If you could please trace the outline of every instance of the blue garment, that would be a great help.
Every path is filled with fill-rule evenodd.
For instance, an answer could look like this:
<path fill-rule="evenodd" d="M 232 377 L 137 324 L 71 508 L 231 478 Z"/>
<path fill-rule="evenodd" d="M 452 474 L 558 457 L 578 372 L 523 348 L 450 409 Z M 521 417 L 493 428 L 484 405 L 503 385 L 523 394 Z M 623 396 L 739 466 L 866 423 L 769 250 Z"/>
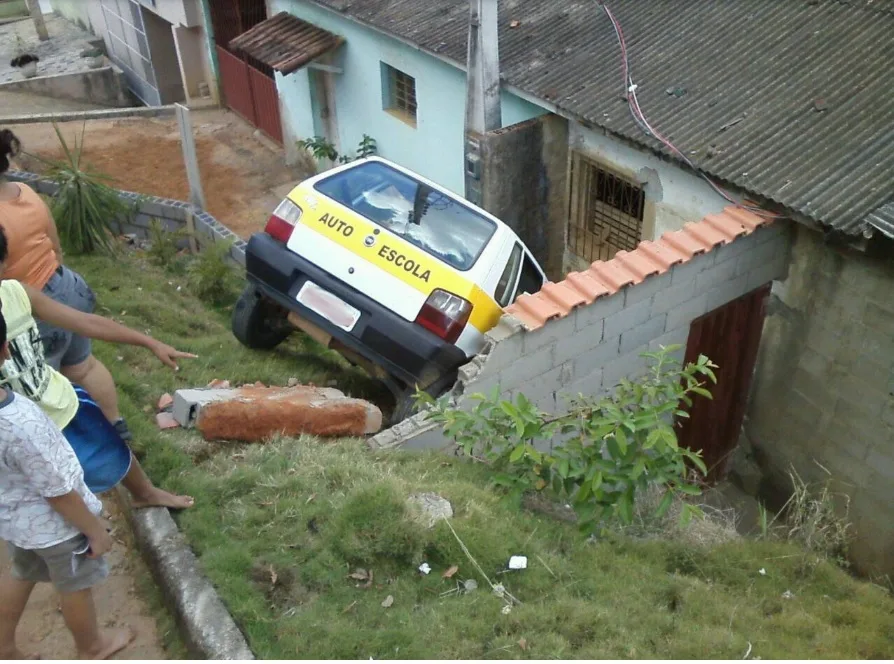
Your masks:
<path fill-rule="evenodd" d="M 79 407 L 74 418 L 62 432 L 74 451 L 84 471 L 84 480 L 87 486 L 93 493 L 98 494 L 109 490 L 119 483 L 129 471 L 132 457 L 130 449 L 87 392 L 78 386 L 74 386 L 79 402 Z"/>

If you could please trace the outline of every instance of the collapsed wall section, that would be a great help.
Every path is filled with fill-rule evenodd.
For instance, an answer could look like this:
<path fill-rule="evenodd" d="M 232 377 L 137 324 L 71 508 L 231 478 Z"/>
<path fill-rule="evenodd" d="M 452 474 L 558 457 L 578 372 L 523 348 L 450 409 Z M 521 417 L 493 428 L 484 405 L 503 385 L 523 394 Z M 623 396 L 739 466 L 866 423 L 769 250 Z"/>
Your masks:
<path fill-rule="evenodd" d="M 597 395 L 612 388 L 623 378 L 637 375 L 645 366 L 642 352 L 673 344 L 685 346 L 692 321 L 772 281 L 785 277 L 789 260 L 789 222 L 772 222 L 742 209 L 731 207 L 663 236 L 657 242 L 644 241 L 633 252 L 619 252 L 611 261 L 596 261 L 586 271 L 570 273 L 562 282 L 546 284 L 538 294 L 520 296 L 488 335 L 487 349 L 460 370 L 460 378 L 451 395 L 461 408 L 468 404 L 468 395 L 497 389 L 507 399 L 521 392 L 546 413 L 561 413 L 570 398 L 578 394 Z M 370 439 L 372 448 L 428 449 L 449 447 L 450 443 L 423 412 Z"/>

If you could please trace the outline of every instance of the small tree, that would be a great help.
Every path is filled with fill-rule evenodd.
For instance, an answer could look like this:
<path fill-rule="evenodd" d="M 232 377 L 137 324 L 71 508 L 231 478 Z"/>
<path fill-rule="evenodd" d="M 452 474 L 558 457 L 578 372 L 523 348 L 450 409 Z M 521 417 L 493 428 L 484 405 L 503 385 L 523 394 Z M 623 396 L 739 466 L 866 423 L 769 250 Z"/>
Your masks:
<path fill-rule="evenodd" d="M 622 380 L 611 395 L 595 399 L 581 396 L 573 400 L 567 413 L 550 419 L 520 393 L 514 401 L 501 400 L 496 389 L 490 396 L 475 393 L 469 397 L 478 403 L 470 410 L 456 409 L 446 399 L 436 402 L 422 393 L 417 398 L 431 406 L 430 419 L 444 426 L 445 434 L 455 440 L 464 453 L 487 463 L 494 469 L 493 482 L 518 495 L 526 491 L 549 491 L 572 502 L 582 528 L 591 532 L 614 518 L 630 524 L 637 494 L 651 485 L 663 486 L 665 492 L 655 513 L 659 518 L 667 512 L 676 496 L 701 494 L 700 488 L 688 480 L 692 468 L 705 475 L 706 469 L 700 453 L 679 447 L 674 419 L 689 416 L 681 406 L 691 406 L 694 396 L 712 398 L 705 381 L 716 383 L 715 366 L 705 355 L 683 367 L 672 355 L 680 346 L 671 346 L 652 353 L 642 353 L 650 367 L 646 375 L 633 380 Z M 686 503 L 680 515 L 684 524 L 700 511 Z M 559 436 L 562 441 L 549 454 L 539 451 Z"/>
<path fill-rule="evenodd" d="M 299 147 L 308 151 L 318 163 L 323 161 L 336 162 L 344 164 L 349 162 L 376 154 L 377 150 L 377 144 L 374 138 L 364 134 L 353 156 L 346 154 L 340 156 L 334 144 L 324 137 L 316 136 L 298 141 Z"/>
<path fill-rule="evenodd" d="M 87 254 L 99 251 L 109 253 L 114 250 L 112 223 L 121 221 L 132 216 L 137 203 L 129 204 L 122 199 L 118 192 L 105 183 L 112 181 L 108 176 L 92 171 L 82 163 L 83 141 L 83 129 L 79 140 L 75 135 L 73 147 L 69 146 L 55 122 L 54 127 L 65 158 L 57 161 L 40 160 L 49 165 L 48 176 L 58 184 L 58 189 L 52 200 L 51 210 L 60 232 L 60 239 L 65 248 L 77 254 Z"/>

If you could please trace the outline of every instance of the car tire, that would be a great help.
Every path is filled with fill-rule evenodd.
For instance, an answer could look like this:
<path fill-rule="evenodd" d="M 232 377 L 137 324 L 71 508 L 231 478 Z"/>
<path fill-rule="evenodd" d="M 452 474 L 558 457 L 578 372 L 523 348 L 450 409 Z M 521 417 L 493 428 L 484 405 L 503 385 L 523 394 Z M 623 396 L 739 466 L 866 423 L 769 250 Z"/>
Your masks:
<path fill-rule="evenodd" d="M 274 314 L 273 307 L 261 296 L 253 285 L 248 285 L 238 299 L 234 308 L 232 319 L 232 331 L 235 337 L 246 347 L 259 350 L 269 350 L 274 348 L 285 340 L 291 333 L 291 327 L 284 316 Z"/>
<path fill-rule="evenodd" d="M 393 426 L 404 420 L 408 419 L 418 412 L 418 407 L 414 397 L 416 392 L 415 388 L 408 388 L 396 401 L 395 407 L 392 414 L 390 424 Z M 457 372 L 453 371 L 443 376 L 432 383 L 426 391 L 432 398 L 436 399 L 442 396 L 455 385 L 458 378 Z"/>

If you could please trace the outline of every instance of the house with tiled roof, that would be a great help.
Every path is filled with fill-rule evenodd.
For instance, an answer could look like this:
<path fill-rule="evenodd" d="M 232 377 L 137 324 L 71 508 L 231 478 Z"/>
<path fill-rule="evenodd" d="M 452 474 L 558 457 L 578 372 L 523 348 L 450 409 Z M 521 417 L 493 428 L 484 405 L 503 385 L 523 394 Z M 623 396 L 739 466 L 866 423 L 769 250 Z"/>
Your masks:
<path fill-rule="evenodd" d="M 711 412 L 702 413 L 687 440 L 714 453 L 718 470 L 749 479 L 729 460 L 735 450 L 747 450 L 762 473 L 761 496 L 785 495 L 790 465 L 809 481 L 828 478 L 850 498 L 850 517 L 856 525 L 855 561 L 862 570 L 894 572 L 894 535 L 887 525 L 894 516 L 894 107 L 894 0 L 714 0 L 610 0 L 500 0 L 499 9 L 501 127 L 484 138 L 489 150 L 482 166 L 494 185 L 485 206 L 515 227 L 555 282 L 513 304 L 492 338 L 493 348 L 464 374 L 466 386 L 512 383 L 534 392 L 545 409 L 558 407 L 562 393 L 605 389 L 630 371 L 635 354 L 658 343 L 681 341 L 690 353 L 707 349 L 729 375 Z M 365 134 L 376 139 L 379 153 L 462 194 L 464 190 L 466 64 L 469 0 L 267 0 L 267 18 L 242 37 L 243 61 L 262 60 L 275 71 L 278 126 L 288 153 L 298 139 L 319 135 L 349 153 Z M 423 440 L 405 427 L 393 440 Z"/>

